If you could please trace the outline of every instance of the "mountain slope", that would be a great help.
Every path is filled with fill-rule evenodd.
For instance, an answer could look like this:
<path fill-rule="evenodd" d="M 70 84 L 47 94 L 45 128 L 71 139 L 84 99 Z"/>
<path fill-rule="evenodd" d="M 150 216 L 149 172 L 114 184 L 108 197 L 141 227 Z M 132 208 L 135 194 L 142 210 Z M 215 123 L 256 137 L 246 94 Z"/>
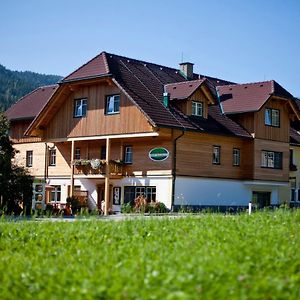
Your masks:
<path fill-rule="evenodd" d="M 12 71 L 6 68 L 0 64 L 0 111 L 5 110 L 18 100 L 18 99 L 31 91 L 36 88 L 40 86 L 48 85 L 56 83 L 62 79 L 62 76 L 52 75 L 48 75 L 36 73 L 28 71 L 22 72 L 16 71 Z"/>

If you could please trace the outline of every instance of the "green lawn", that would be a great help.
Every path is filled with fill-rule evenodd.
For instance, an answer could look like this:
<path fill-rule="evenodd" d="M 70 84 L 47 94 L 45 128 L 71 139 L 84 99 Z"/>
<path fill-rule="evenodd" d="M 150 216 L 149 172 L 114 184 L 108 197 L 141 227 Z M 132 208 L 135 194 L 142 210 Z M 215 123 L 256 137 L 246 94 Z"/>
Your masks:
<path fill-rule="evenodd" d="M 256 213 L 250 216 L 246 215 L 225 216 L 220 214 L 206 214 L 175 219 L 163 218 L 146 218 L 122 221 L 106 221 L 98 220 L 67 222 L 47 222 L 25 221 L 14 222 L 0 221 L 0 299 L 163 299 L 300 299 L 300 211 L 279 211 Z"/>

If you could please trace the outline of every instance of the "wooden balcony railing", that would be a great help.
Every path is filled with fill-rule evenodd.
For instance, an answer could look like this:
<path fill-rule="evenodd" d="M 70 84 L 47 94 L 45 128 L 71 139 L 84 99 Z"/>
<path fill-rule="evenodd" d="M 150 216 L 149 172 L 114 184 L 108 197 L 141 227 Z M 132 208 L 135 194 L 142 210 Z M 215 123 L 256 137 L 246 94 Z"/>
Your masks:
<path fill-rule="evenodd" d="M 74 167 L 74 175 L 105 175 L 106 173 L 106 161 L 98 159 L 92 160 L 85 160 L 81 159 L 83 160 L 75 160 L 73 161 Z M 117 175 L 122 176 L 123 172 L 123 166 L 122 162 L 111 160 L 109 163 L 109 169 L 110 175 Z"/>

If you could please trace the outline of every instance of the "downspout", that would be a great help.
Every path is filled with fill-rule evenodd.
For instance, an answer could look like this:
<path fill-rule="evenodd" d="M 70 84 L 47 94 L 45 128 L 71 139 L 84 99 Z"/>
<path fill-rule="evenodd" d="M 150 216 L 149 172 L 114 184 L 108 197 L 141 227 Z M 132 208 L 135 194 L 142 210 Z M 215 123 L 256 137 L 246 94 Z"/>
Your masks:
<path fill-rule="evenodd" d="M 180 135 L 173 140 L 173 160 L 172 177 L 172 195 L 171 204 L 171 208 L 172 212 L 174 210 L 175 194 L 175 190 L 176 172 L 176 165 L 177 147 L 177 140 L 179 140 L 185 133 L 185 128 Z"/>
<path fill-rule="evenodd" d="M 44 165 L 45 163 L 44 168 L 44 177 L 45 183 L 48 176 L 48 163 L 47 159 L 48 155 L 48 146 L 46 142 L 45 143 L 45 154 Z"/>

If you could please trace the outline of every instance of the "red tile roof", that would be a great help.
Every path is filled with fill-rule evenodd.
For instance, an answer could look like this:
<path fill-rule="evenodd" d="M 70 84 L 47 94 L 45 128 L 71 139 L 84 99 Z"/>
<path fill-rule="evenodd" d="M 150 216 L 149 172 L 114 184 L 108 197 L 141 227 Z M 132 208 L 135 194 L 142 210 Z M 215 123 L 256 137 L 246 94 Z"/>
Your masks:
<path fill-rule="evenodd" d="M 186 82 L 173 83 L 165 85 L 166 93 L 167 91 L 170 95 L 170 100 L 177 99 L 185 99 L 191 96 L 201 85 L 205 80 L 206 79 L 197 79 L 199 80 L 185 81 Z"/>
<path fill-rule="evenodd" d="M 21 98 L 5 112 L 5 114 L 9 120 L 28 119 L 33 119 L 41 111 L 43 107 L 57 89 L 59 85 L 50 85 L 48 86 L 40 87 L 34 90 L 30 93 L 26 95 Z"/>
<path fill-rule="evenodd" d="M 106 60 L 105 52 L 103 52 L 98 55 L 76 70 L 69 75 L 64 78 L 63 81 L 71 81 L 86 78 L 95 77 L 108 74 L 110 72 L 109 71 Z"/>
<path fill-rule="evenodd" d="M 229 114 L 234 113 L 241 113 L 245 112 L 258 111 L 265 103 L 269 98 L 272 95 L 278 96 L 286 98 L 293 99 L 293 96 L 275 81 L 271 80 L 272 81 L 267 81 L 254 83 L 242 84 L 228 85 L 218 86 L 217 89 L 219 93 L 221 104 L 224 112 Z"/>

